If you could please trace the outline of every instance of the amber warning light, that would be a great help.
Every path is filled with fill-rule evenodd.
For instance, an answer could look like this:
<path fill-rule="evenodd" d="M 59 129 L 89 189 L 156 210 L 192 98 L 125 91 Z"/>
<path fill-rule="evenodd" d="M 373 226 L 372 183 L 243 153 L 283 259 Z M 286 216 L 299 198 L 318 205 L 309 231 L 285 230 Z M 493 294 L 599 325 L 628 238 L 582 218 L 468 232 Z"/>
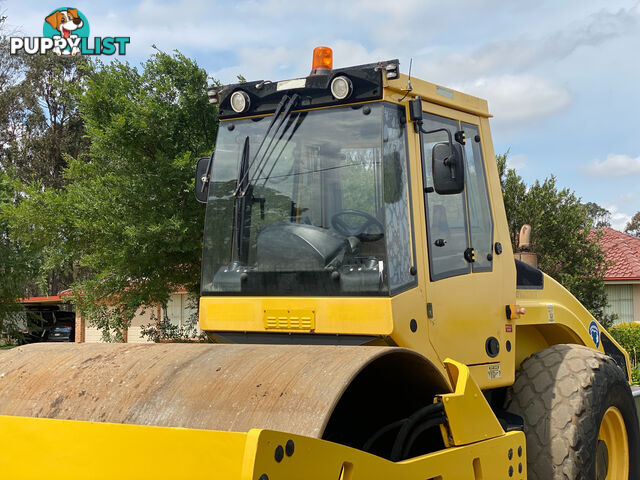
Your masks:
<path fill-rule="evenodd" d="M 315 48 L 313 52 L 313 56 L 312 71 L 332 70 L 333 66 L 332 50 L 328 47 L 321 46 Z"/>

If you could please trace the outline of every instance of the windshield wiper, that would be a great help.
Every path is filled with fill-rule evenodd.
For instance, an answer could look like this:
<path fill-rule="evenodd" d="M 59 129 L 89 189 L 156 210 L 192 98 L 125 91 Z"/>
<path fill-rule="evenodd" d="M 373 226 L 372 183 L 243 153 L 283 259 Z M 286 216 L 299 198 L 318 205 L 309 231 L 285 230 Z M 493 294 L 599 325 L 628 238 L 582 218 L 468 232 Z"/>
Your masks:
<path fill-rule="evenodd" d="M 299 98 L 299 94 L 294 94 L 292 97 L 284 96 L 278 105 L 271 121 L 251 162 L 245 171 L 239 176 L 238 185 L 233 196 L 245 195 L 248 189 L 259 176 L 262 172 L 270 157 L 269 150 L 278 132 L 290 115 L 294 106 L 297 102 Z M 273 126 L 279 120 L 280 120 L 273 133 L 264 152 L 258 161 L 258 157 L 267 138 Z M 254 173 L 250 175 L 252 168 Z M 283 113 L 282 117 L 279 116 Z"/>
<path fill-rule="evenodd" d="M 270 152 L 271 146 L 282 126 L 285 125 L 293 109 L 299 98 L 299 94 L 294 94 L 288 103 L 283 113 L 282 117 L 275 130 L 259 162 L 254 171 L 251 180 L 252 184 L 254 180 L 260 178 L 260 176 L 263 172 L 274 150 L 286 131 L 286 127 L 282 132 L 276 143 Z"/>
<path fill-rule="evenodd" d="M 295 124 L 279 152 L 277 156 L 272 163 L 271 167 L 269 171 L 264 178 L 262 185 L 264 187 L 267 183 L 270 178 L 273 171 L 284 151 L 286 147 L 289 143 L 296 132 L 303 122 L 306 117 L 307 112 L 301 112 L 298 117 Z M 288 125 L 283 131 L 281 135 L 279 140 L 281 140 L 285 133 L 288 128 Z"/>
<path fill-rule="evenodd" d="M 257 150 L 249 163 L 250 141 L 249 136 L 245 137 L 243 148 L 241 155 L 237 186 L 234 192 L 235 202 L 235 210 L 234 214 L 235 220 L 235 247 L 233 257 L 233 261 L 238 264 L 247 264 L 249 254 L 252 206 L 255 202 L 260 202 L 261 218 L 264 218 L 265 198 L 254 198 L 253 193 L 254 181 L 263 171 L 270 156 L 269 151 L 274 140 L 282 126 L 290 115 L 294 106 L 299 99 L 299 95 L 295 94 L 290 98 L 285 95 L 278 106 Z M 273 132 L 272 137 L 259 161 L 258 156 L 273 126 L 279 118 L 280 121 Z M 249 175 L 255 163 L 254 175 Z M 285 129 L 280 138 L 284 135 Z"/>
<path fill-rule="evenodd" d="M 243 190 L 242 196 L 234 193 L 235 199 L 235 210 L 234 214 L 235 222 L 235 245 L 233 257 L 233 261 L 236 263 L 246 264 L 248 253 L 251 217 L 251 212 L 253 204 L 253 200 L 252 187 L 248 181 L 248 177 L 249 161 L 248 163 L 250 138 L 246 135 L 241 155 L 237 189 L 235 191 Z"/>
<path fill-rule="evenodd" d="M 254 156 L 254 160 L 251 162 L 255 161 L 255 158 L 262 147 L 271 129 L 278 118 L 281 111 L 289 97 L 285 95 L 278 104 L 273 117 Z M 240 172 L 236 189 L 233 195 L 238 196 L 242 191 L 241 186 L 246 184 L 244 183 L 249 177 L 249 168 L 243 171 L 243 166 L 241 165 Z M 244 161 L 245 155 L 248 155 L 248 138 L 247 136 L 242 154 L 242 161 Z"/>

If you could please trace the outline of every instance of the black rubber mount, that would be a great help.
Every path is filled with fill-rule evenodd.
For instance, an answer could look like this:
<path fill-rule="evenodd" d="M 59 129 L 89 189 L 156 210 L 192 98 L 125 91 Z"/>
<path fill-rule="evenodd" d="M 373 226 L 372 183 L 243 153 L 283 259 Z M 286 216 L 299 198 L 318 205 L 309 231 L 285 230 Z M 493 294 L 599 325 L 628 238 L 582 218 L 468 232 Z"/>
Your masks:
<path fill-rule="evenodd" d="M 282 446 L 280 445 L 278 445 L 275 450 L 275 454 L 274 456 L 277 463 L 281 462 L 284 457 L 284 450 Z"/>
<path fill-rule="evenodd" d="M 295 445 L 293 441 L 294 440 L 288 440 L 286 443 L 285 448 L 285 452 L 288 457 L 291 457 L 293 454 L 295 450 Z"/>

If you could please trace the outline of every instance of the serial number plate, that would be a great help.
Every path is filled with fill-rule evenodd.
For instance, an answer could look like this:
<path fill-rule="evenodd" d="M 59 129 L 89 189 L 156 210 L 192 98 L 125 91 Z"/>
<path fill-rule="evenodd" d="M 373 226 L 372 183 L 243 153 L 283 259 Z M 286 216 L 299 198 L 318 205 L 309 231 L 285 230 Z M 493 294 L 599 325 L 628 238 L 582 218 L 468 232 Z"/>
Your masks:
<path fill-rule="evenodd" d="M 502 375 L 501 372 L 501 365 L 499 364 L 493 364 L 488 366 L 488 380 L 496 380 L 500 379 Z"/>

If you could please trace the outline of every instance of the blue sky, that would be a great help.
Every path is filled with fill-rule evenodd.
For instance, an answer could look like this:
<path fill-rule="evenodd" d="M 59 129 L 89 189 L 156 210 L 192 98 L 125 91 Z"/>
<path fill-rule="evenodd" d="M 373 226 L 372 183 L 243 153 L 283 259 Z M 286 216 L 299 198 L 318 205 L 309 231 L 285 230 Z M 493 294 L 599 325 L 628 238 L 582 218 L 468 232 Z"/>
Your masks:
<path fill-rule="evenodd" d="M 153 0 L 81 2 L 68 6 L 80 9 L 89 18 L 92 36 L 131 36 L 126 59 L 136 65 L 152 53 L 152 44 L 165 51 L 177 49 L 197 60 L 213 77 L 225 83 L 233 82 L 238 73 L 250 80 L 264 79 L 279 80 L 308 74 L 313 46 L 326 45 L 334 49 L 334 66 L 343 66 L 399 57 L 402 71 L 406 73 L 412 57 L 414 76 L 486 98 L 493 114 L 492 128 L 496 153 L 511 151 L 510 163 L 528 183 L 555 174 L 560 186 L 572 188 L 584 201 L 593 201 L 612 211 L 614 228 L 623 229 L 630 216 L 640 210 L 640 142 L 634 121 L 640 108 L 640 1 L 608 0 L 513 2 L 493 0 L 455 0 L 443 1 L 397 0 L 391 3 L 367 0 L 308 2 L 290 0 L 184 1 Z M 24 35 L 41 35 L 44 16 L 63 4 L 47 1 L 20 2 L 13 0 L 3 3 L 8 24 L 18 27 Z"/>

